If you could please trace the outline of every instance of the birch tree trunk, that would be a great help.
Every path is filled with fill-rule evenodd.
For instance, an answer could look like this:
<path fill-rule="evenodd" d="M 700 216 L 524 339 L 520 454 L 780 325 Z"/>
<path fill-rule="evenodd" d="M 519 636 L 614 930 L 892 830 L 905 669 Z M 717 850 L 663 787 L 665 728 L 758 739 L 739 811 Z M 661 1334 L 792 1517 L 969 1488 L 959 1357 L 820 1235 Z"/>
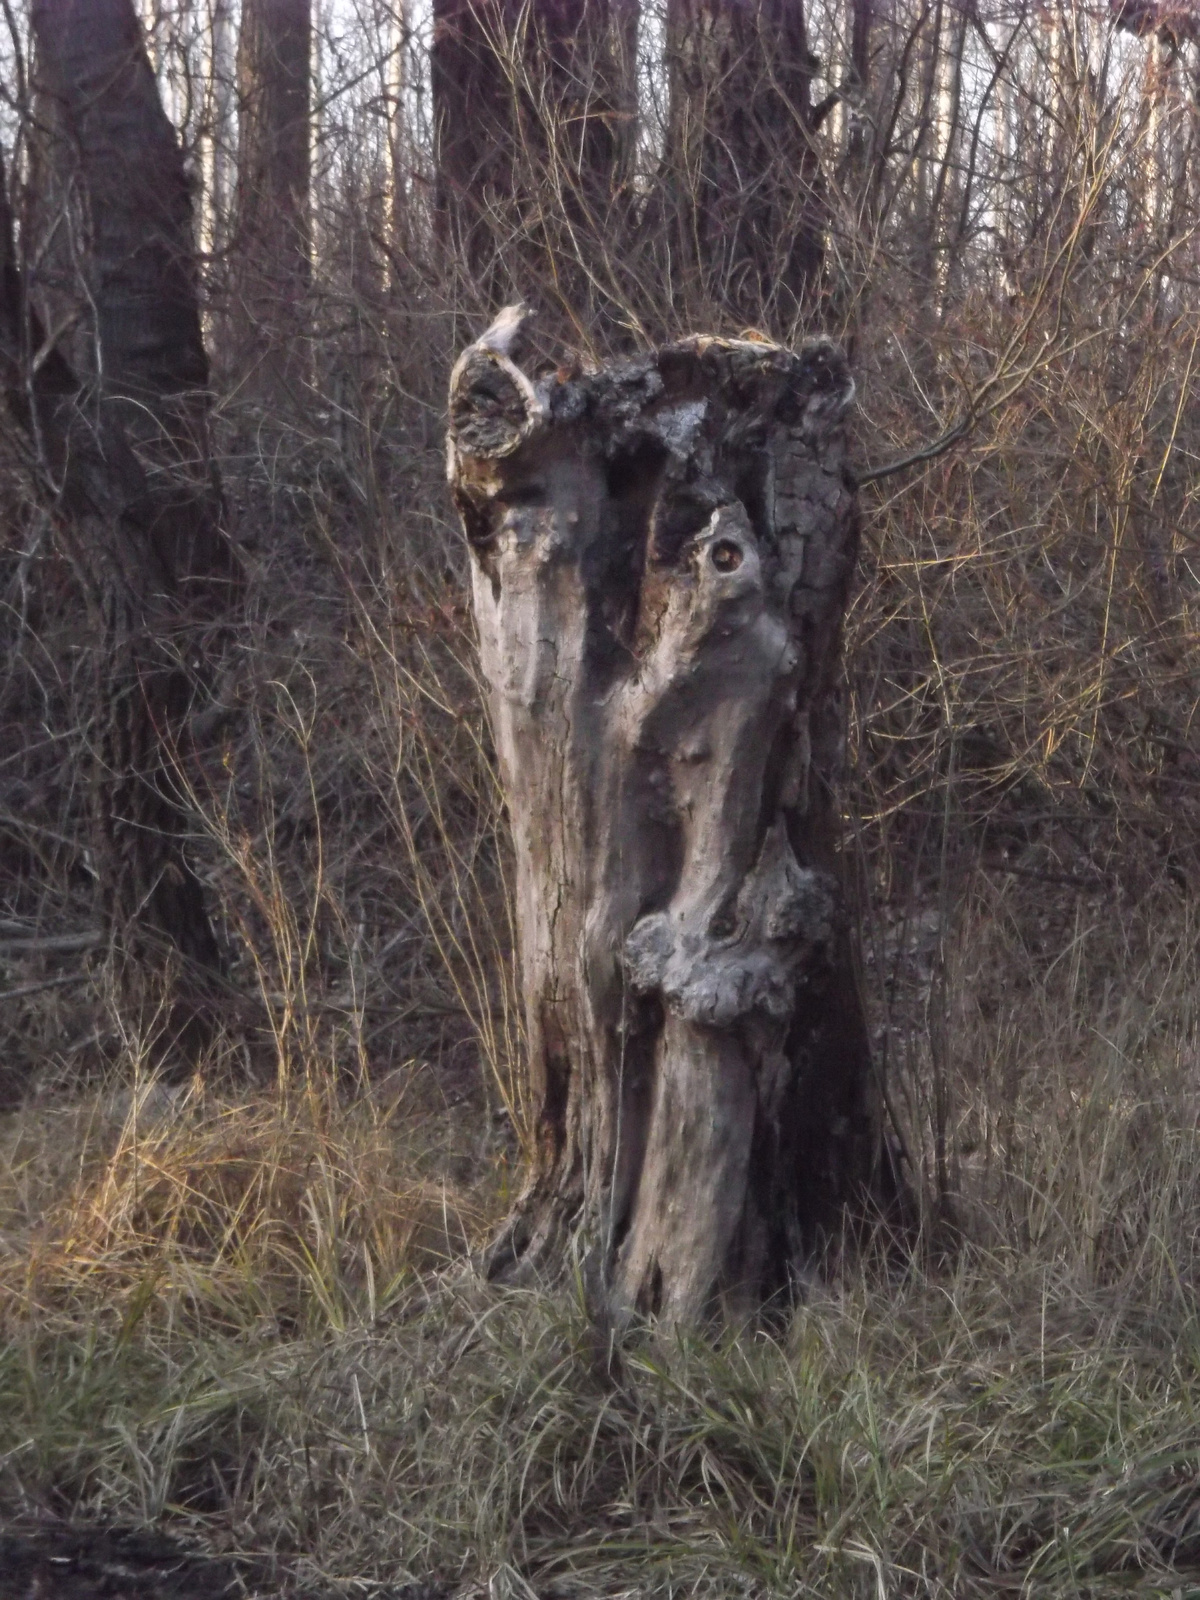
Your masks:
<path fill-rule="evenodd" d="M 523 315 L 513 307 L 456 363 L 450 393 L 450 478 L 472 554 L 475 618 L 515 844 L 520 958 L 537 1123 L 532 1182 L 489 1259 L 494 1274 L 541 1272 L 575 1241 L 596 1299 L 618 1318 L 642 1311 L 688 1322 L 721 1308 L 732 1315 L 795 1289 L 847 1210 L 884 1194 L 889 1178 L 838 870 L 835 784 L 843 745 L 838 640 L 857 548 L 856 500 L 844 462 L 843 421 L 854 391 L 842 354 L 825 340 L 792 352 L 768 343 L 695 338 L 590 374 L 529 378 L 511 358 Z"/>
<path fill-rule="evenodd" d="M 200 236 L 202 249 L 212 257 L 225 251 L 230 230 L 236 141 L 236 96 L 233 0 L 211 0 L 204 87 L 205 101 L 204 131 L 201 146 L 203 193 Z"/>

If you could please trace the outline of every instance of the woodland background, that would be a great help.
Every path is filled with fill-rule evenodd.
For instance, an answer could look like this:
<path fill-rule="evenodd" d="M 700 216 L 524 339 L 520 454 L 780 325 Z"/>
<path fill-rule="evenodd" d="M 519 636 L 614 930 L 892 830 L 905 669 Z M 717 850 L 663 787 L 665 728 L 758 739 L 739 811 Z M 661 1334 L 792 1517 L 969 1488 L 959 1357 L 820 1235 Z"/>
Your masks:
<path fill-rule="evenodd" d="M 211 456 L 243 581 L 216 618 L 189 635 L 204 726 L 177 810 L 221 955 L 202 1046 L 162 1059 L 166 993 L 130 1009 L 110 928 L 100 926 L 86 774 L 97 750 L 105 636 L 16 433 L 0 444 L 0 1038 L 5 1113 L 0 1166 L 0 1492 L 12 1509 L 169 1524 L 206 1548 L 257 1552 L 286 1581 L 336 1585 L 492 1580 L 493 1593 L 1179 1594 L 1200 1557 L 1200 1443 L 1191 1395 L 1197 1351 L 1196 808 L 1197 409 L 1200 43 L 1191 11 L 926 0 L 590 3 L 184 0 L 143 9 L 149 59 L 187 157 L 211 395 Z M 615 1392 L 593 1374 L 582 1316 L 570 1295 L 489 1299 L 461 1275 L 429 1287 L 508 1203 L 526 1133 L 501 807 L 475 675 L 461 536 L 443 486 L 443 398 L 452 357 L 514 295 L 534 304 L 546 358 L 596 360 L 690 331 L 835 334 L 853 352 L 865 539 L 846 643 L 850 691 L 848 846 L 863 905 L 863 972 L 891 1106 L 937 1249 L 902 1278 L 867 1260 L 820 1291 L 781 1339 L 630 1352 Z M 82 373 L 96 373 L 87 207 L 19 8 L 6 5 L 5 142 L 19 258 L 43 322 Z"/>

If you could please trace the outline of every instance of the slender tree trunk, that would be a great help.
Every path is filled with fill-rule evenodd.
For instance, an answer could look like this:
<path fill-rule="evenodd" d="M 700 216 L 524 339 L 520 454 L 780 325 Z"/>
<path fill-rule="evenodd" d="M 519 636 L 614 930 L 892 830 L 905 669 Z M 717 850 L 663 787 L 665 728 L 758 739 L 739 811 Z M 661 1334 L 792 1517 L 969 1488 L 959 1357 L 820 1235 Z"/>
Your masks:
<path fill-rule="evenodd" d="M 409 204 L 409 170 L 412 164 L 412 132 L 405 111 L 406 58 L 410 43 L 408 15 L 403 0 L 390 0 L 385 6 L 381 24 L 385 51 L 381 65 L 381 95 L 386 122 L 385 181 L 382 222 L 387 275 L 397 291 L 404 288 L 404 275 L 397 270 L 399 263 L 407 260 L 414 252 L 413 222 Z"/>
<path fill-rule="evenodd" d="M 94 849 L 103 914 L 111 932 L 119 994 L 144 1020 L 155 1010 L 168 1036 L 193 1052 L 202 1044 L 220 957 L 204 898 L 183 846 L 188 801 L 182 771 L 189 721 L 203 687 L 207 638 L 227 607 L 237 568 L 222 526 L 221 502 L 208 442 L 208 373 L 197 300 L 190 193 L 178 140 L 163 111 L 131 0 L 35 0 L 32 14 L 44 91 L 54 98 L 85 217 L 87 297 L 94 314 L 94 363 L 90 374 L 76 374 L 57 351 L 35 366 L 42 335 L 26 303 L 5 200 L 4 360 L 10 405 L 26 425 L 65 545 L 84 586 L 95 627 L 96 684 L 92 732 Z"/>
<path fill-rule="evenodd" d="M 695 338 L 589 376 L 530 380 L 508 355 L 521 320 L 512 307 L 458 362 L 451 383 L 451 480 L 470 546 L 481 652 L 516 849 L 518 930 L 537 1123 L 532 1183 L 491 1258 L 495 1272 L 542 1270 L 576 1237 L 594 1294 L 619 1317 L 640 1310 L 687 1322 L 722 1304 L 735 1313 L 793 1288 L 846 1213 L 888 1189 L 871 1064 L 838 871 L 835 786 L 843 744 L 838 635 L 854 564 L 858 527 L 842 432 L 854 388 L 838 349 L 818 340 L 795 354 L 769 343 Z"/>
<path fill-rule="evenodd" d="M 204 188 L 201 240 L 202 247 L 211 257 L 225 252 L 231 228 L 236 131 L 235 56 L 232 0 L 211 0 L 210 25 L 205 66 L 205 127 L 202 148 Z"/>
<path fill-rule="evenodd" d="M 436 223 L 448 255 L 465 267 L 482 302 L 492 306 L 516 295 L 535 297 L 572 317 L 582 337 L 618 290 L 621 245 L 629 219 L 625 181 L 632 152 L 637 8 L 628 0 L 547 0 L 532 6 L 525 0 L 434 0 L 435 28 L 431 64 L 437 170 Z"/>
<path fill-rule="evenodd" d="M 312 83 L 312 0 L 243 0 L 238 52 L 239 128 L 234 290 L 235 366 L 247 376 L 249 392 L 268 405 L 295 396 L 308 368 L 303 355 L 303 301 L 310 283 L 311 222 L 310 211 Z"/>
<path fill-rule="evenodd" d="M 670 99 L 666 164 L 673 202 L 673 246 L 703 303 L 736 319 L 790 329 L 812 309 L 824 257 L 824 208 L 815 141 L 819 116 L 810 93 L 817 64 L 809 49 L 803 0 L 668 0 L 666 41 Z"/>

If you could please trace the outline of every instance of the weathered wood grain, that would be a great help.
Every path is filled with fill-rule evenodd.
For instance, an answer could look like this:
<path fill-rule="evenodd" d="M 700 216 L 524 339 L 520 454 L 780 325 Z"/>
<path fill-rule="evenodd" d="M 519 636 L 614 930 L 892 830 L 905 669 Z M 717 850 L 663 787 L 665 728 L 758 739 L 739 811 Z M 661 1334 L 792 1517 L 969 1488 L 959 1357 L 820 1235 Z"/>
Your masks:
<path fill-rule="evenodd" d="M 515 844 L 520 958 L 538 1122 L 536 1166 L 527 1192 L 490 1258 L 494 1272 L 531 1274 L 577 1248 L 595 1299 L 619 1318 L 642 1311 L 689 1322 L 722 1308 L 732 1316 L 795 1288 L 845 1211 L 871 1191 L 882 1149 L 867 1039 L 853 969 L 836 847 L 835 783 L 843 746 L 838 637 L 855 561 L 858 522 L 842 427 L 855 390 L 839 349 L 819 339 L 794 352 L 768 343 L 697 337 L 595 372 L 528 375 L 513 359 L 523 317 L 512 307 L 458 361 L 451 380 L 449 474 L 471 550 L 479 644 Z"/>

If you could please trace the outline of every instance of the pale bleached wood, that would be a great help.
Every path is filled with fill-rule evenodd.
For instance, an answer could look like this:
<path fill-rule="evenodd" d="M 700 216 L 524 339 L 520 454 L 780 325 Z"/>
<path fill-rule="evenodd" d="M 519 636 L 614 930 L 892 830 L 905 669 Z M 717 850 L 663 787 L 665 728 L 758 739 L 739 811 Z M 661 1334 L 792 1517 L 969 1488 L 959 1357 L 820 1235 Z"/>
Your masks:
<path fill-rule="evenodd" d="M 795 1288 L 847 1208 L 881 1192 L 880 1122 L 838 871 L 833 785 L 842 754 L 839 631 L 855 560 L 858 526 L 842 428 L 854 391 L 841 351 L 819 339 L 794 352 L 764 342 L 697 337 L 598 371 L 530 375 L 514 360 L 524 313 L 512 307 L 456 363 L 450 393 L 449 475 L 471 549 L 474 606 L 495 742 L 513 828 L 520 958 L 537 1123 L 535 1168 L 527 1191 L 489 1259 L 495 1273 L 534 1274 L 576 1248 L 595 1302 L 619 1318 L 643 1311 L 687 1323 L 721 1308 L 734 1315 Z"/>

